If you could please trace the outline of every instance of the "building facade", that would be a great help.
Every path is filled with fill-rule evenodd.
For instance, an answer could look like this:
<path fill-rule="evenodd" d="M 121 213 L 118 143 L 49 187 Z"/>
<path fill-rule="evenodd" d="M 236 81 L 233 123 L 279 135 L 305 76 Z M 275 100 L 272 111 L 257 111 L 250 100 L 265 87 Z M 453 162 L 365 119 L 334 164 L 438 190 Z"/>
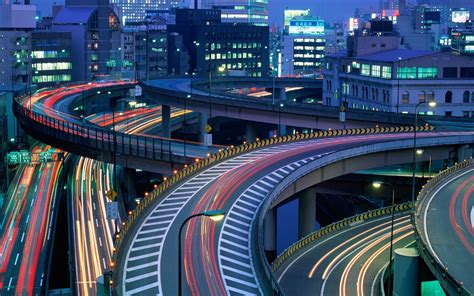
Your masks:
<path fill-rule="evenodd" d="M 281 76 L 301 76 L 314 75 L 318 76 L 321 72 L 326 51 L 325 24 L 323 20 L 309 16 L 297 16 L 290 20 L 288 28 L 288 33 L 283 35 L 282 41 L 281 72 Z"/>
<path fill-rule="evenodd" d="M 72 80 L 77 81 L 106 80 L 121 78 L 121 57 L 120 48 L 121 44 L 120 29 L 121 26 L 117 15 L 110 7 L 108 0 L 67 0 L 65 5 L 54 18 L 52 28 L 53 32 L 71 32 L 72 42 L 72 48 L 71 53 L 74 70 Z"/>
<path fill-rule="evenodd" d="M 110 3 L 116 4 L 120 8 L 122 15 L 121 23 L 126 26 L 128 22 L 139 22 L 144 20 L 146 16 L 146 12 L 152 10 L 167 10 L 171 8 L 176 7 L 182 2 L 178 0 L 162 0 L 158 1 L 142 0 L 110 0 Z"/>
<path fill-rule="evenodd" d="M 32 83 L 36 85 L 38 89 L 41 88 L 70 82 L 72 79 L 73 66 L 72 68 L 71 46 L 72 42 L 70 32 L 47 32 L 40 31 L 38 32 L 32 32 L 31 39 L 32 46 L 31 55 Z"/>
<path fill-rule="evenodd" d="M 423 101 L 436 101 L 437 105 L 434 109 L 430 109 L 427 104 L 421 105 L 419 109 L 420 114 L 466 117 L 474 117 L 474 86 L 471 82 L 474 78 L 474 60 L 448 53 L 399 49 L 395 49 L 357 56 L 352 56 L 342 53 L 329 57 L 324 73 L 323 102 L 328 105 L 337 106 L 343 105 L 350 108 L 378 111 L 386 111 L 404 113 L 414 113 L 416 104 Z"/>
<path fill-rule="evenodd" d="M 257 77 L 265 77 L 269 75 L 269 32 L 268 27 L 236 23 L 220 23 L 220 10 L 194 9 L 177 9 L 176 24 L 168 26 L 168 35 L 178 34 L 182 36 L 182 43 L 185 48 L 177 48 L 168 54 L 175 56 L 174 51 L 187 52 L 189 56 L 189 64 L 188 71 L 192 71 L 201 76 L 206 76 L 210 73 L 217 75 L 239 75 Z M 173 64 L 173 59 L 169 59 L 169 63 Z"/>
<path fill-rule="evenodd" d="M 222 23 L 248 23 L 257 25 L 268 26 L 268 0 L 202 0 L 201 4 L 203 9 L 216 9 L 221 10 Z"/>

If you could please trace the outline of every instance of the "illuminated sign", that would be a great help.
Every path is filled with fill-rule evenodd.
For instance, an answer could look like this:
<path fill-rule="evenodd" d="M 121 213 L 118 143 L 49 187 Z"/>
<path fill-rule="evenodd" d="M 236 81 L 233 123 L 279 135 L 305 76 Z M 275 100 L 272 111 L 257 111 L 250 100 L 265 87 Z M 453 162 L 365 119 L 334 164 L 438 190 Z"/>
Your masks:
<path fill-rule="evenodd" d="M 468 11 L 462 10 L 454 11 L 453 9 L 452 14 L 452 22 L 455 23 L 464 23 L 470 19 L 470 12 Z"/>
<path fill-rule="evenodd" d="M 52 162 L 59 161 L 63 159 L 63 153 L 48 151 L 36 153 L 32 153 L 28 151 L 22 150 L 20 151 L 14 151 L 7 154 L 7 160 L 10 165 L 23 164 L 39 163 Z"/>
<path fill-rule="evenodd" d="M 289 28 L 289 34 L 315 35 L 324 35 L 325 30 L 324 25 L 324 21 L 320 20 L 308 19 L 293 19 L 295 20 L 291 20 Z"/>
<path fill-rule="evenodd" d="M 284 13 L 284 26 L 289 26 L 292 19 L 296 17 L 307 16 L 311 15 L 310 14 L 310 10 L 308 9 L 304 10 L 285 10 Z"/>
<path fill-rule="evenodd" d="M 350 18 L 349 21 L 349 31 L 353 31 L 357 29 L 359 29 L 359 19 L 355 18 Z"/>

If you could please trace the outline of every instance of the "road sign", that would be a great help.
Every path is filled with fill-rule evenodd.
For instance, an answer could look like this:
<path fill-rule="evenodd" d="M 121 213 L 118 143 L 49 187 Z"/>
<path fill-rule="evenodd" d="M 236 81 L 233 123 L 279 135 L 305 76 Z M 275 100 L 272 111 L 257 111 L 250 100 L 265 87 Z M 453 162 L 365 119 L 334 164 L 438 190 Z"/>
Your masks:
<path fill-rule="evenodd" d="M 339 121 L 341 122 L 345 122 L 346 119 L 345 112 L 340 112 L 339 115 Z"/>
<path fill-rule="evenodd" d="M 8 153 L 7 158 L 8 163 L 11 164 L 27 164 L 31 163 L 32 157 L 31 158 L 31 153 L 28 151 L 23 150 L 19 151 L 16 151 Z"/>
<path fill-rule="evenodd" d="M 343 105 L 341 105 L 340 108 L 340 112 L 345 112 L 346 111 L 346 107 Z"/>
<path fill-rule="evenodd" d="M 113 189 L 106 192 L 106 198 L 107 196 L 110 200 L 115 201 L 117 197 L 118 193 L 114 190 Z"/>
<path fill-rule="evenodd" d="M 212 129 L 211 125 L 207 124 L 204 129 L 205 129 L 206 133 L 210 133 L 212 130 Z"/>
<path fill-rule="evenodd" d="M 205 134 L 204 137 L 204 144 L 207 145 L 212 145 L 212 134 Z"/>
<path fill-rule="evenodd" d="M 119 218 L 118 209 L 118 203 L 116 202 L 107 202 L 106 205 L 106 215 L 107 219 L 117 219 Z"/>
<path fill-rule="evenodd" d="M 63 153 L 48 151 L 41 152 L 37 153 L 32 153 L 25 150 L 15 151 L 8 153 L 7 160 L 10 165 L 20 164 L 41 163 L 59 161 L 63 158 Z"/>
<path fill-rule="evenodd" d="M 136 85 L 135 88 L 130 89 L 130 96 L 137 97 L 142 95 L 142 88 L 138 85 Z"/>

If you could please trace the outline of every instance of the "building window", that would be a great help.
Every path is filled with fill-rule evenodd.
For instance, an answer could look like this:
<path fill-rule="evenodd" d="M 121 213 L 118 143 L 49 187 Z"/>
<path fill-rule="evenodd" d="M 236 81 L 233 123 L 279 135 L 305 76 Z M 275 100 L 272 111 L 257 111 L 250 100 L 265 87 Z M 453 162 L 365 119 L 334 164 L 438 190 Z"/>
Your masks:
<path fill-rule="evenodd" d="M 409 103 L 409 92 L 405 91 L 402 95 L 402 105 L 408 105 Z"/>
<path fill-rule="evenodd" d="M 461 67 L 461 71 L 460 74 L 461 78 L 474 78 L 474 67 Z"/>
<path fill-rule="evenodd" d="M 452 97 L 453 95 L 451 91 L 447 91 L 445 95 L 445 103 L 452 103 Z"/>
<path fill-rule="evenodd" d="M 435 101 L 435 95 L 433 91 L 429 91 L 427 94 L 427 97 L 426 98 L 428 102 L 432 102 Z"/>
<path fill-rule="evenodd" d="M 362 64 L 361 67 L 361 75 L 366 76 L 370 76 L 370 65 L 368 64 Z"/>
<path fill-rule="evenodd" d="M 381 66 L 379 65 L 372 65 L 372 77 L 380 77 L 381 75 Z"/>
<path fill-rule="evenodd" d="M 421 79 L 433 78 L 437 78 L 438 70 L 438 68 L 434 67 L 421 67 L 419 68 L 418 69 L 418 78 Z"/>
<path fill-rule="evenodd" d="M 400 79 L 416 79 L 417 77 L 417 68 L 415 67 L 404 67 L 400 68 L 397 68 L 397 78 Z"/>
<path fill-rule="evenodd" d="M 382 69 L 382 78 L 387 79 L 391 79 L 392 77 L 392 67 L 388 66 L 383 66 Z"/>
<path fill-rule="evenodd" d="M 443 78 L 457 78 L 457 67 L 444 67 L 443 70 Z"/>
<path fill-rule="evenodd" d="M 469 103 L 470 99 L 470 93 L 469 91 L 465 91 L 463 94 L 463 103 Z"/>
<path fill-rule="evenodd" d="M 447 117 L 451 117 L 452 115 L 452 111 L 445 111 L 445 116 Z"/>
<path fill-rule="evenodd" d="M 418 101 L 421 102 L 425 102 L 426 100 L 426 93 L 423 91 L 422 90 L 419 94 Z"/>

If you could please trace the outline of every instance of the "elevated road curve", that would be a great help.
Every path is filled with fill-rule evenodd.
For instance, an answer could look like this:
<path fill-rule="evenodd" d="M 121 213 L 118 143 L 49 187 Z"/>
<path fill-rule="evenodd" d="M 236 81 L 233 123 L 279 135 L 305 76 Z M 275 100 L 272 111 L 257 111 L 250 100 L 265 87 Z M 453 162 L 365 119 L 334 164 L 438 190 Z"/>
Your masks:
<path fill-rule="evenodd" d="M 273 273 L 286 295 L 382 295 L 383 275 L 389 261 L 391 222 L 390 208 L 384 208 L 346 219 L 328 226 L 311 234 L 292 245 L 277 258 L 272 266 Z M 409 216 L 410 204 L 395 206 L 394 233 L 394 248 L 405 247 L 415 243 L 415 238 Z"/>
<path fill-rule="evenodd" d="M 175 295 L 177 291 L 177 255 L 178 230 L 182 222 L 191 215 L 209 210 L 223 209 L 227 214 L 224 222 L 216 224 L 206 219 L 193 219 L 185 229 L 183 237 L 185 294 L 220 295 L 228 294 L 265 295 L 275 292 L 277 284 L 271 285 L 268 264 L 262 260 L 262 237 L 263 215 L 270 207 L 272 202 L 287 188 L 302 190 L 307 187 L 294 188 L 293 184 L 301 178 L 314 172 L 319 172 L 319 176 L 314 178 L 314 184 L 352 171 L 376 166 L 407 162 L 411 160 L 412 133 L 387 133 L 389 129 L 367 129 L 324 132 L 313 134 L 299 135 L 267 140 L 232 148 L 205 159 L 179 172 L 161 185 L 134 211 L 118 237 L 114 265 L 114 280 L 116 292 L 125 295 L 156 294 Z M 451 150 L 452 145 L 474 142 L 474 132 L 420 132 L 419 147 L 434 147 Z M 364 155 L 372 155 L 372 161 L 350 162 Z M 337 169 L 325 171 L 332 164 L 339 164 Z"/>
<path fill-rule="evenodd" d="M 450 295 L 458 294 L 463 295 L 474 295 L 474 289 L 474 179 L 474 163 L 471 159 L 443 172 L 428 183 L 420 194 L 418 202 L 416 219 L 420 245 L 422 250 L 422 255 L 435 276 L 437 276 L 441 284 Z"/>

